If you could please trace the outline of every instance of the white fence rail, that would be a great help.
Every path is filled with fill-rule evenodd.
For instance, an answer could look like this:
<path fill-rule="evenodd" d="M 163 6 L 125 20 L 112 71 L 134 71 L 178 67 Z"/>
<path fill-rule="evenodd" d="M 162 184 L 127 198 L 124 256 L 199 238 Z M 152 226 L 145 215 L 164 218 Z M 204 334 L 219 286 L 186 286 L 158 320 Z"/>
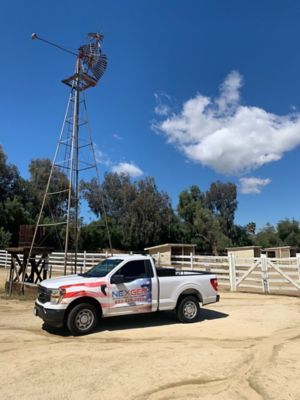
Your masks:
<path fill-rule="evenodd" d="M 233 291 L 241 290 L 243 291 L 270 294 L 284 294 L 300 296 L 300 253 L 296 257 L 284 258 L 268 258 L 264 255 L 258 258 L 238 258 L 231 254 L 222 257 L 193 255 L 191 252 L 190 255 L 173 256 L 169 265 L 177 268 L 186 269 L 195 269 L 215 273 L 218 277 L 218 281 L 221 288 L 227 289 Z M 161 259 L 159 252 L 154 258 L 159 261 Z"/>
<path fill-rule="evenodd" d="M 9 267 L 11 262 L 11 258 L 7 251 L 4 250 L 0 250 L 0 267 L 4 267 L 7 268 Z"/>
<path fill-rule="evenodd" d="M 77 272 L 84 272 L 88 269 L 95 265 L 109 255 L 108 253 L 89 253 L 85 251 L 82 253 L 77 253 Z M 63 273 L 64 269 L 64 253 L 60 252 L 54 252 L 49 255 L 49 265 L 51 269 L 52 273 Z M 74 273 L 74 258 L 73 260 L 74 255 L 69 254 L 67 264 L 67 273 Z"/>
<path fill-rule="evenodd" d="M 110 254 L 106 253 L 89 253 L 85 251 L 77 254 L 77 272 L 84 272 L 102 260 Z M 63 274 L 64 270 L 64 252 L 54 252 L 49 255 L 49 266 L 50 274 L 54 274 L 56 275 Z M 11 255 L 4 250 L 0 250 L 0 267 L 9 268 L 11 263 Z M 70 252 L 68 255 L 67 269 L 67 273 L 74 273 L 74 261 L 73 256 Z M 20 255 L 20 259 L 22 259 L 22 255 Z"/>
<path fill-rule="evenodd" d="M 268 294 L 286 294 L 300 296 L 300 253 L 296 257 L 286 258 L 267 258 L 263 255 L 259 258 L 238 258 L 233 255 L 219 257 L 195 255 L 191 255 L 173 256 L 168 266 L 184 269 L 195 269 L 215 273 L 218 277 L 218 281 L 221 288 L 227 289 L 232 291 L 241 290 L 249 292 L 258 292 Z M 108 256 L 108 253 L 92 253 L 85 252 L 78 253 L 77 262 L 77 272 L 84 272 L 103 259 Z M 60 252 L 52 252 L 49 257 L 49 268 L 52 275 L 59 275 L 63 274 L 64 268 L 64 253 Z M 4 250 L 0 250 L 0 267 L 10 268 L 11 260 L 10 255 Z M 74 273 L 74 263 L 70 254 L 67 266 L 67 273 Z M 159 252 L 154 257 L 159 263 L 160 257 Z"/>

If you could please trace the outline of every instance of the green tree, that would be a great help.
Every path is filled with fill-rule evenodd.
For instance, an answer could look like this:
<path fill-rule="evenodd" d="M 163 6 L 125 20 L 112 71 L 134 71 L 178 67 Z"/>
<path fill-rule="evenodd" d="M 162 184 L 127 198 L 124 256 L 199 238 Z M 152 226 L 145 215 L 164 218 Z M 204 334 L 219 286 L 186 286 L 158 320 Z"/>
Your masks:
<path fill-rule="evenodd" d="M 68 178 L 65 173 L 55 166 L 53 170 L 51 181 L 49 187 L 49 193 L 62 192 L 54 195 L 48 196 L 44 207 L 44 217 L 50 217 L 53 219 L 63 217 L 66 212 L 68 194 L 66 190 L 69 186 Z M 28 184 L 33 196 L 32 197 L 33 206 L 35 211 L 35 216 L 39 212 L 47 185 L 51 169 L 52 164 L 49 159 L 35 159 L 30 162 L 29 168 L 30 176 Z"/>
<path fill-rule="evenodd" d="M 275 227 L 270 224 L 266 224 L 265 228 L 264 226 L 256 235 L 255 238 L 255 244 L 264 248 L 273 247 L 281 245 L 281 243 L 276 230 Z"/>
<path fill-rule="evenodd" d="M 137 188 L 137 193 L 135 198 L 132 202 L 129 207 L 130 212 L 124 215 L 123 227 L 125 227 L 125 235 L 123 241 L 127 248 L 134 243 L 136 248 L 139 249 L 166 241 L 165 240 L 168 236 L 168 226 L 172 223 L 173 213 L 170 200 L 168 196 L 165 192 L 159 192 L 155 183 L 154 178 L 146 178 L 139 181 L 136 186 Z"/>
<path fill-rule="evenodd" d="M 247 227 L 236 225 L 234 225 L 232 229 L 231 235 L 232 245 L 237 246 L 248 246 L 253 245 L 254 238 L 252 233 L 251 235 L 249 232 L 249 224 L 245 226 Z M 253 225 L 251 228 L 253 233 Z"/>
<path fill-rule="evenodd" d="M 98 249 L 108 248 L 108 240 L 106 226 L 105 222 L 102 218 L 102 220 L 97 220 L 85 225 L 81 228 L 80 235 L 80 239 L 79 248 L 82 250 L 92 250 L 94 251 Z M 114 248 L 121 248 L 120 238 L 120 234 L 118 231 L 116 226 L 111 223 L 113 222 L 110 218 L 108 221 L 110 233 L 112 241 Z"/>
<path fill-rule="evenodd" d="M 92 211 L 99 217 L 104 220 L 102 201 L 103 200 L 110 228 L 113 231 L 115 239 L 113 245 L 117 242 L 124 249 L 142 250 L 146 246 L 157 244 L 169 237 L 171 232 L 175 232 L 176 218 L 172 210 L 170 200 L 167 194 L 158 190 L 153 178 L 149 178 L 142 179 L 137 182 L 131 181 L 129 175 L 121 174 L 111 173 L 105 175 L 104 181 L 100 187 L 95 179 L 88 182 L 81 182 L 81 191 L 83 196 L 87 201 Z"/>
<path fill-rule="evenodd" d="M 186 223 L 193 224 L 195 217 L 197 209 L 205 207 L 205 194 L 201 192 L 200 188 L 196 185 L 193 185 L 187 190 L 181 192 L 179 196 L 178 214 Z"/>
<path fill-rule="evenodd" d="M 255 222 L 251 222 L 247 224 L 245 228 L 247 233 L 250 235 L 255 235 L 256 230 L 256 226 Z"/>
<path fill-rule="evenodd" d="M 223 251 L 227 247 L 231 244 L 230 239 L 224 233 L 222 229 L 222 220 L 220 215 L 216 213 L 214 214 L 212 209 L 208 207 L 207 198 L 207 193 L 202 193 L 199 187 L 194 185 L 179 194 L 178 214 L 182 221 L 184 237 L 186 243 L 193 243 L 197 245 L 197 249 L 202 253 L 208 254 L 212 253 L 216 255 Z"/>
<path fill-rule="evenodd" d="M 10 242 L 11 244 L 16 245 L 18 241 L 19 227 L 22 224 L 27 224 L 32 220 L 31 211 L 31 207 L 29 203 L 30 191 L 27 187 L 26 181 L 22 178 L 20 176 L 16 166 L 7 163 L 7 158 L 1 145 L 0 148 L 0 227 L 2 228 L 1 235 L 3 239 L 1 243 L 6 243 Z"/>
<path fill-rule="evenodd" d="M 17 244 L 18 240 L 19 229 L 20 225 L 24 224 L 28 224 L 31 220 L 31 216 L 30 215 L 18 197 L 15 196 L 11 199 L 7 199 L 2 203 L 0 203 L 0 224 L 6 231 L 10 232 L 11 236 L 12 244 Z"/>
<path fill-rule="evenodd" d="M 3 227 L 0 227 L 0 249 L 4 249 L 6 248 L 10 245 L 11 239 L 11 233 L 7 231 L 5 231 Z"/>
<path fill-rule="evenodd" d="M 197 243 L 199 248 L 205 253 L 212 253 L 215 255 L 219 255 L 219 253 L 224 251 L 225 248 L 230 246 L 231 242 L 229 238 L 222 232 L 221 226 L 219 218 L 214 216 L 209 209 L 199 207 L 196 212 L 194 223 L 196 230 L 195 238 L 199 237 L 201 240 Z"/>
<path fill-rule="evenodd" d="M 18 192 L 19 188 L 19 181 L 20 177 L 16 166 L 7 163 L 7 157 L 4 151 L 2 146 L 0 144 L 0 197 L 1 201 L 13 196 Z"/>
<path fill-rule="evenodd" d="M 207 247 L 207 244 L 203 243 L 203 239 L 195 239 L 197 233 L 197 229 L 195 225 L 195 221 L 197 210 L 204 208 L 205 204 L 204 202 L 205 198 L 205 194 L 201 192 L 200 188 L 196 185 L 192 185 L 189 189 L 182 191 L 179 196 L 179 201 L 177 209 L 178 215 L 182 223 L 183 241 L 187 243 L 193 242 L 195 244 L 199 247 L 203 249 Z"/>
<path fill-rule="evenodd" d="M 225 235 L 230 237 L 234 224 L 234 218 L 235 212 L 237 208 L 237 194 L 236 185 L 230 182 L 224 183 L 218 181 L 212 183 L 209 190 L 206 194 L 206 200 L 207 206 L 216 217 L 218 215 L 222 231 Z"/>
<path fill-rule="evenodd" d="M 278 236 L 283 245 L 286 245 L 294 247 L 297 249 L 300 249 L 300 231 L 299 222 L 293 219 L 292 220 L 286 219 L 278 222 L 277 227 Z"/>

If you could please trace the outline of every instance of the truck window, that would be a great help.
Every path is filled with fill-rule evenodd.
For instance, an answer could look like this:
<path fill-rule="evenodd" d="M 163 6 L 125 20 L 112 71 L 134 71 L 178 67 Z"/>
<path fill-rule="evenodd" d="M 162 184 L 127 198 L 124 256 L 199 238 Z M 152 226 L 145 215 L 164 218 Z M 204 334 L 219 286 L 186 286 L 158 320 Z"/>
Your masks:
<path fill-rule="evenodd" d="M 150 272 L 152 272 L 152 267 L 150 271 L 144 260 L 134 260 L 127 263 L 121 268 L 116 272 L 116 275 L 122 275 L 124 276 L 124 280 L 125 282 L 129 282 L 138 279 L 146 278 L 147 277 L 151 277 Z"/>
<path fill-rule="evenodd" d="M 109 259 L 105 259 L 95 266 L 86 272 L 79 275 L 86 277 L 103 277 L 105 276 L 111 271 L 119 264 L 124 260 L 120 259 L 111 259 L 107 258 Z"/>

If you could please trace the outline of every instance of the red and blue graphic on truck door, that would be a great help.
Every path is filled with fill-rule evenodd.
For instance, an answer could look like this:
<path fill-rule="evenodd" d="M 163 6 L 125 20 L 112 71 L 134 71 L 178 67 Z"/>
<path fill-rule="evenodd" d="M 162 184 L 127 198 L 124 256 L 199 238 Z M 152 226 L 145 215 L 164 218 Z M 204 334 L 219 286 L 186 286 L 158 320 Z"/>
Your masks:
<path fill-rule="evenodd" d="M 151 278 L 142 278 L 136 280 L 133 288 L 127 288 L 126 284 L 118 285 L 118 288 L 112 290 L 112 300 L 115 305 L 121 304 L 134 307 L 136 312 L 146 312 L 152 310 L 152 283 Z"/>

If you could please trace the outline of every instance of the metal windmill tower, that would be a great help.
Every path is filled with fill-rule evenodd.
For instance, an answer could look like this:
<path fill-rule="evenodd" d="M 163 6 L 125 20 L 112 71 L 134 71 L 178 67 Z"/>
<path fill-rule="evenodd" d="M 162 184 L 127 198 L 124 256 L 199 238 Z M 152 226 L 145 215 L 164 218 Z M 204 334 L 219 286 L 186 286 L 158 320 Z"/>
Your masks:
<path fill-rule="evenodd" d="M 77 258 L 80 221 L 79 214 L 79 181 L 81 172 L 94 169 L 99 183 L 99 175 L 94 146 L 89 128 L 83 135 L 83 128 L 88 128 L 88 118 L 85 97 L 85 90 L 96 86 L 106 70 L 107 64 L 107 58 L 101 47 L 104 36 L 100 33 L 88 33 L 88 43 L 79 47 L 78 51 L 74 52 L 39 37 L 33 32 L 32 39 L 39 40 L 71 54 L 76 57 L 75 72 L 68 78 L 61 81 L 71 88 L 69 99 L 65 116 L 48 179 L 30 248 L 29 259 L 40 227 L 52 227 L 52 229 L 64 228 L 64 274 L 66 274 L 68 262 L 71 260 L 74 267 L 73 272 L 77 273 Z M 53 185 L 58 173 L 63 173 L 66 178 L 65 185 L 53 190 Z M 56 215 L 53 205 L 57 199 L 64 202 L 65 206 L 60 215 Z M 104 216 L 110 249 L 112 247 L 104 206 L 103 198 L 101 195 L 102 208 Z M 52 218 L 45 221 L 44 213 L 48 207 L 48 213 Z"/>

